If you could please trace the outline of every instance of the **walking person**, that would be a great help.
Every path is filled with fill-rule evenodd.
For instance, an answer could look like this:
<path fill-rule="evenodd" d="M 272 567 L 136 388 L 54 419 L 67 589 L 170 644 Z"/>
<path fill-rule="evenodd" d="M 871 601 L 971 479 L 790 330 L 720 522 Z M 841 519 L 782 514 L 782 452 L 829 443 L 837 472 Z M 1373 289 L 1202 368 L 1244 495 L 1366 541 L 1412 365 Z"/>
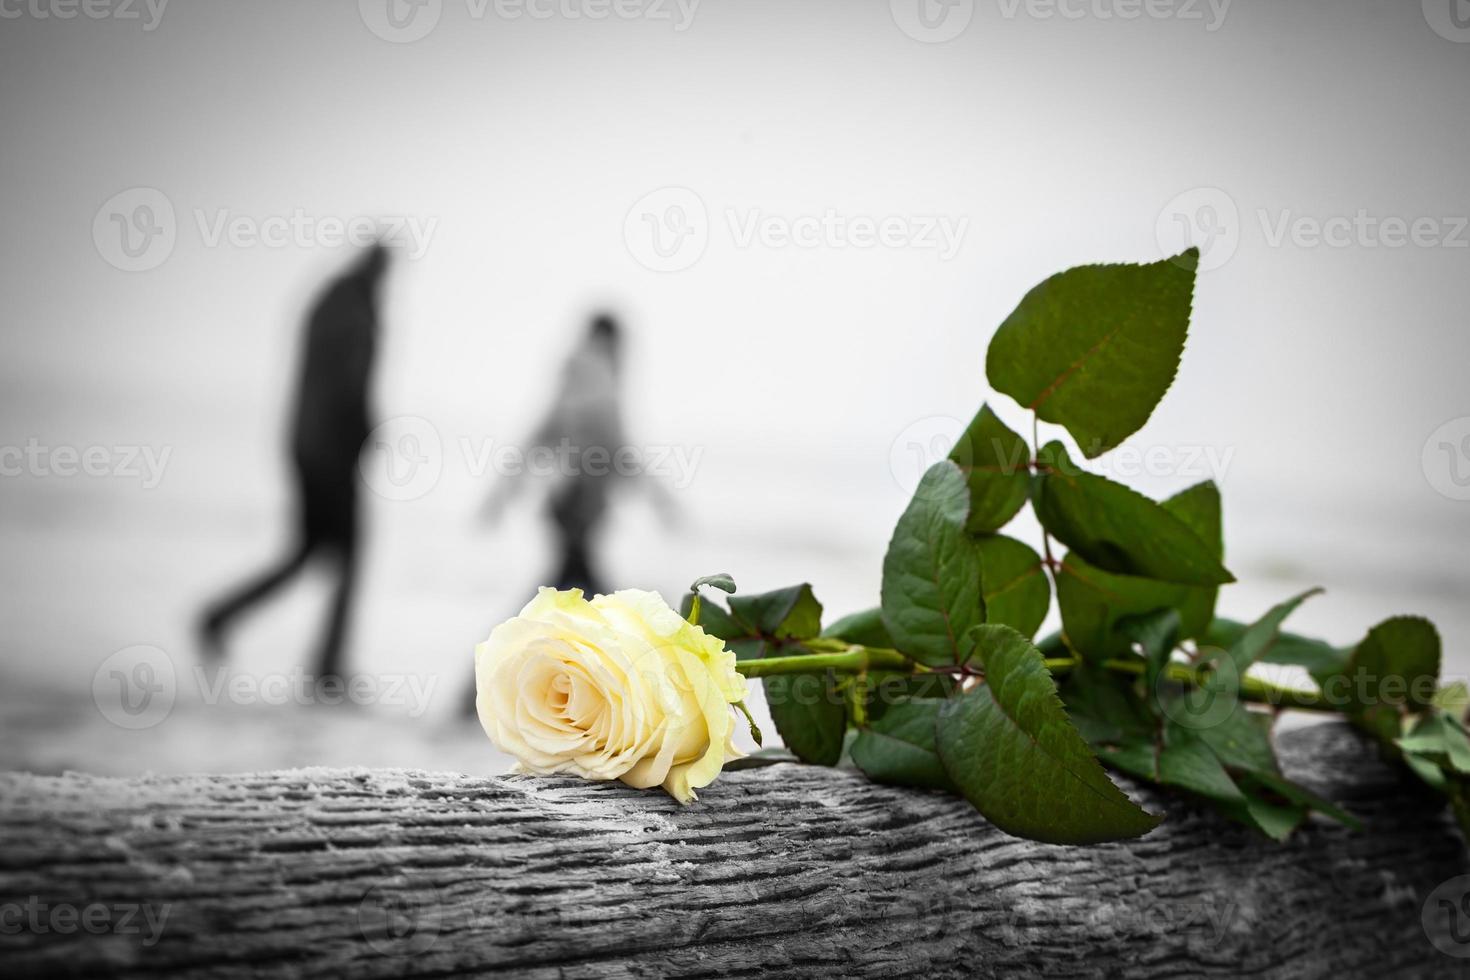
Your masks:
<path fill-rule="evenodd" d="M 625 444 L 620 393 L 621 330 L 611 315 L 601 314 L 594 317 L 586 334 L 565 362 L 557 395 L 546 417 L 530 439 L 526 454 L 531 463 L 499 485 L 486 502 L 486 516 L 495 521 L 522 487 L 525 476 L 543 468 L 538 460 L 554 459 L 546 510 L 556 535 L 556 570 L 548 583 L 559 589 L 580 588 L 590 594 L 603 591 L 603 583 L 594 554 L 596 537 L 607 511 L 614 482 L 619 477 L 612 459 Z"/>
<path fill-rule="evenodd" d="M 595 315 L 586 333 L 565 362 L 558 393 L 544 421 L 535 431 L 524 454 L 529 463 L 504 479 L 487 499 L 484 510 L 487 520 L 498 521 L 510 500 L 520 492 L 528 475 L 549 475 L 546 511 L 555 535 L 556 557 L 552 574 L 545 582 L 560 590 L 578 588 L 590 595 L 607 591 L 596 553 L 596 543 L 615 490 L 626 483 L 647 490 L 665 521 L 673 524 L 674 507 L 665 487 L 650 474 L 630 467 L 626 460 L 621 393 L 622 330 L 611 314 Z M 475 691 L 472 683 L 463 707 L 467 716 L 475 713 Z M 541 460 L 554 459 L 551 474 L 541 474 Z"/>
<path fill-rule="evenodd" d="M 388 263 L 387 249 L 379 244 L 368 249 L 344 274 L 331 282 L 307 319 L 302 364 L 295 399 L 291 439 L 297 510 L 294 538 L 284 558 L 207 608 L 200 624 L 201 640 L 208 655 L 221 657 L 227 632 L 239 617 L 280 589 L 314 558 L 327 563 L 335 579 L 324 631 L 315 655 L 317 682 L 342 676 L 343 646 L 352 608 L 361 551 L 358 506 L 358 459 L 370 430 L 368 399 L 379 328 L 378 295 Z"/>

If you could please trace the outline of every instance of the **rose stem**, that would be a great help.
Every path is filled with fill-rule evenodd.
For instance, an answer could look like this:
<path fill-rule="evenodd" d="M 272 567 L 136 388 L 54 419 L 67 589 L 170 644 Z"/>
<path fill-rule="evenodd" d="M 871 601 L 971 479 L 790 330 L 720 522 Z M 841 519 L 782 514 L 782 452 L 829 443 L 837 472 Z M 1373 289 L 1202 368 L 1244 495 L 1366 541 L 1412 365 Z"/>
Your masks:
<path fill-rule="evenodd" d="M 964 676 L 977 676 L 980 672 L 968 667 L 936 668 L 923 666 L 896 650 L 852 645 L 839 640 L 821 638 L 801 642 L 812 653 L 736 662 L 736 669 L 747 678 L 760 678 L 785 674 L 835 672 L 857 674 L 869 670 L 909 673 L 955 673 Z M 1319 692 L 1285 687 L 1260 678 L 1247 675 L 1240 678 L 1238 697 L 1242 700 L 1286 708 L 1330 712 L 1338 710 Z M 1164 668 L 1169 679 L 1188 685 L 1199 686 L 1210 672 L 1183 663 L 1171 663 Z M 1141 676 L 1146 670 L 1142 659 L 1110 659 L 1102 663 L 1103 668 L 1119 673 Z M 1078 664 L 1073 658 L 1049 658 L 1044 663 L 1054 675 L 1065 675 Z"/>

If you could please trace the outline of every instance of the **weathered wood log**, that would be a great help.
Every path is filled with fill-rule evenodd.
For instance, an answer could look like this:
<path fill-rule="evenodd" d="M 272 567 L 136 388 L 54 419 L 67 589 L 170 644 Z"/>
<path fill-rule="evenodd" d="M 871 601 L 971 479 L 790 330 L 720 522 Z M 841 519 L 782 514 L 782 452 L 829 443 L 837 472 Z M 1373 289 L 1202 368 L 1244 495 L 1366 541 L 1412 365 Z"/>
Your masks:
<path fill-rule="evenodd" d="M 1444 812 L 1338 725 L 1283 736 L 1285 768 L 1366 820 L 1366 833 L 1316 822 L 1281 846 L 1171 797 L 1136 788 L 1135 797 L 1169 810 L 1167 822 L 1144 839 L 1094 848 L 1049 847 L 1001 835 L 962 802 L 941 795 L 874 786 L 856 773 L 786 765 L 726 773 L 694 806 L 681 807 L 659 793 L 563 779 L 487 778 L 394 771 L 301 770 L 254 775 L 112 778 L 0 776 L 0 957 L 6 974 L 394 977 L 495 973 L 534 977 L 866 976 L 1258 977 L 1465 976 L 1470 960 L 1454 958 L 1458 910 L 1428 900 L 1438 885 L 1470 871 L 1464 844 Z"/>

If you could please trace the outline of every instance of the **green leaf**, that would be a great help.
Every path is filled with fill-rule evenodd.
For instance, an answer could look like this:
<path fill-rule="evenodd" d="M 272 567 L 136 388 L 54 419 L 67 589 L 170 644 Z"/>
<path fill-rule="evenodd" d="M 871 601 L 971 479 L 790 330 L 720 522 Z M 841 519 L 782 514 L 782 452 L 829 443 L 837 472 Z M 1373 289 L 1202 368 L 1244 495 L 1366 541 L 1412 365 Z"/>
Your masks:
<path fill-rule="evenodd" d="M 701 603 L 700 625 L 705 631 L 722 639 L 742 660 L 806 653 L 799 641 L 816 636 L 820 630 L 822 608 L 808 583 L 754 596 L 730 597 L 728 612 L 713 601 Z M 840 756 L 847 725 L 845 698 L 836 689 L 836 677 L 828 671 L 808 674 L 777 675 L 762 679 L 770 714 L 785 745 L 804 762 L 835 766 Z M 693 594 L 686 596 L 680 607 L 686 618 L 693 600 Z"/>
<path fill-rule="evenodd" d="M 1275 606 L 1260 619 L 1243 630 L 1227 650 L 1227 655 L 1234 665 L 1238 674 L 1243 676 L 1249 667 L 1269 651 L 1278 639 L 1281 625 L 1305 600 L 1322 592 L 1321 588 L 1314 588 Z"/>
<path fill-rule="evenodd" d="M 1262 653 L 1257 662 L 1304 667 L 1320 684 L 1326 677 L 1341 673 L 1352 651 L 1334 647 L 1328 643 L 1289 632 L 1281 631 L 1274 642 Z M 1235 646 L 1248 628 L 1247 624 L 1224 618 L 1215 618 L 1201 636 L 1201 645 L 1226 650 Z"/>
<path fill-rule="evenodd" d="M 1247 789 L 1254 791 L 1262 788 L 1281 797 L 1290 803 L 1318 812 L 1355 830 L 1363 830 L 1363 825 L 1358 819 L 1324 798 L 1274 772 L 1253 771 L 1240 774 L 1240 779 Z"/>
<path fill-rule="evenodd" d="M 1090 660 L 1096 662 L 1126 654 L 1130 642 L 1116 627 L 1121 619 L 1164 609 L 1179 609 L 1181 616 L 1180 639 L 1191 638 L 1203 631 L 1205 623 L 1196 618 L 1192 620 L 1184 618 L 1191 596 L 1200 589 L 1133 576 L 1117 575 L 1097 569 L 1074 553 L 1069 553 L 1064 559 L 1057 575 L 1057 595 L 1064 629 L 1070 644 Z"/>
<path fill-rule="evenodd" d="M 1159 676 L 1165 670 L 1179 641 L 1180 619 L 1178 611 L 1173 609 L 1164 609 L 1118 621 L 1118 629 L 1143 656 L 1145 661 L 1144 689 L 1151 691 L 1156 688 Z"/>
<path fill-rule="evenodd" d="M 1119 744 L 1097 747 L 1097 755 L 1105 764 L 1130 775 L 1154 783 L 1159 782 L 1158 760 L 1158 751 L 1153 739 L 1149 737 L 1134 739 Z"/>
<path fill-rule="evenodd" d="M 748 627 L 734 619 L 727 610 L 715 602 L 701 600 L 699 625 L 706 633 L 724 640 L 729 645 L 742 640 L 760 639 L 758 634 L 753 633 Z M 695 595 L 691 592 L 683 597 L 680 607 L 680 615 L 687 619 L 691 611 Z"/>
<path fill-rule="evenodd" d="M 699 625 L 707 633 L 721 639 L 741 659 L 756 659 L 766 656 L 772 648 L 784 648 L 786 654 L 806 652 L 795 645 L 793 637 L 811 628 L 813 617 L 819 623 L 821 608 L 808 586 L 803 585 L 749 598 L 743 601 L 757 604 L 754 611 L 748 606 L 743 607 L 751 621 L 740 618 L 713 601 L 702 601 Z M 688 593 L 681 600 L 680 612 L 687 620 L 696 594 Z"/>
<path fill-rule="evenodd" d="M 1234 581 L 1210 547 L 1189 525 L 1161 505 L 1124 486 L 1077 468 L 1058 441 L 1046 445 L 1038 455 L 1039 471 L 1033 487 L 1033 503 L 1043 527 L 1094 566 L 1110 572 L 1187 585 L 1213 586 Z"/>
<path fill-rule="evenodd" d="M 880 608 L 876 607 L 840 618 L 824 629 L 821 635 L 825 637 L 839 639 L 848 643 L 877 648 L 893 648 L 894 644 L 882 622 L 882 612 Z"/>
<path fill-rule="evenodd" d="M 1422 724 L 1411 733 L 1396 739 L 1395 743 L 1403 752 L 1448 763 L 1448 747 L 1439 732 L 1424 732 Z"/>
<path fill-rule="evenodd" d="M 731 597 L 729 603 L 731 616 L 750 634 L 781 639 L 810 639 L 820 634 L 822 607 L 808 583 L 753 596 Z"/>
<path fill-rule="evenodd" d="M 1218 757 L 1204 740 L 1186 729 L 1170 726 L 1166 743 L 1159 751 L 1159 779 L 1162 783 L 1184 789 L 1218 802 L 1244 803 L 1244 796 Z"/>
<path fill-rule="evenodd" d="M 907 510 L 898 521 L 883 563 L 881 598 L 884 625 L 900 651 L 928 665 L 954 664 L 966 658 L 968 630 L 984 621 L 980 552 L 964 529 L 969 497 L 968 489 L 957 465 L 947 460 L 935 464 L 924 475 Z"/>
<path fill-rule="evenodd" d="M 947 790 L 953 792 L 954 788 L 939 759 L 936 748 L 936 722 L 939 710 L 946 701 L 939 699 L 914 699 L 890 705 L 864 729 L 860 731 L 852 745 L 851 753 L 854 764 L 876 782 L 894 785 Z"/>
<path fill-rule="evenodd" d="M 1156 722 L 1134 689 L 1133 679 L 1084 661 L 1076 665 L 1065 677 L 1059 691 L 1069 715 L 1084 738 L 1101 752 L 1105 748 L 1119 748 L 1140 740 L 1146 743 L 1152 755 Z M 1157 779 L 1152 773 L 1148 778 Z"/>
<path fill-rule="evenodd" d="M 702 587 L 706 586 L 731 594 L 736 593 L 736 586 L 732 576 L 726 573 L 718 573 L 713 575 L 701 577 L 693 582 L 688 590 L 692 593 L 696 592 Z"/>
<path fill-rule="evenodd" d="M 944 768 L 964 797 L 995 825 L 1009 834 L 1052 843 L 1083 844 L 1138 836 L 1151 830 L 1160 820 L 1137 807 L 1109 779 L 1066 714 L 1040 652 L 1022 635 L 1006 626 L 986 625 L 975 628 L 975 655 L 984 667 L 987 681 L 961 697 L 948 699 L 938 712 L 937 745 Z"/>
<path fill-rule="evenodd" d="M 1283 840 L 1305 819 L 1308 811 L 1313 809 L 1356 830 L 1362 825 L 1342 808 L 1281 776 L 1268 737 L 1269 724 L 1264 717 L 1240 711 L 1225 726 L 1195 731 L 1171 723 L 1166 726 L 1166 743 L 1159 753 L 1160 781 L 1204 796 L 1229 817 L 1253 827 L 1278 840 Z"/>
<path fill-rule="evenodd" d="M 736 655 L 737 660 L 751 660 L 766 657 L 772 646 L 771 641 L 759 638 L 745 638 L 726 641 L 726 647 Z M 785 650 L 784 653 L 796 653 L 805 652 L 800 650 Z"/>
<path fill-rule="evenodd" d="M 1237 702 L 1230 713 L 1218 724 L 1194 730 L 1196 735 L 1210 747 L 1221 761 L 1229 768 L 1257 772 L 1280 772 L 1270 734 L 1273 722 L 1270 715 L 1249 710 L 1241 703 Z"/>
<path fill-rule="evenodd" d="M 1208 547 L 1212 556 L 1223 563 L 1224 549 L 1221 498 L 1218 488 L 1212 481 L 1203 481 L 1163 501 L 1161 506 L 1191 529 Z M 1181 639 L 1192 639 L 1203 633 L 1214 616 L 1218 593 L 1218 586 L 1194 586 L 1185 588 L 1179 602 L 1172 607 L 1179 610 L 1181 618 Z"/>
<path fill-rule="evenodd" d="M 1441 792 L 1448 792 L 1450 784 L 1449 779 L 1442 766 L 1426 758 L 1411 753 L 1406 755 L 1402 758 L 1408 768 L 1425 783 L 1432 788 Z"/>
<path fill-rule="evenodd" d="M 1409 734 L 1398 739 L 1396 744 L 1405 752 L 1442 762 L 1460 773 L 1470 773 L 1470 739 L 1462 728 L 1440 711 L 1432 711 L 1421 718 Z"/>
<path fill-rule="evenodd" d="M 988 350 L 986 368 L 991 385 L 1047 421 L 1065 426 L 1089 459 L 1112 448 L 1143 426 L 1173 381 L 1182 354 L 1190 318 L 1198 250 L 1192 249 L 1172 258 L 1148 265 L 1093 265 L 1077 267 L 1052 276 L 1032 289 L 995 333 Z"/>
<path fill-rule="evenodd" d="M 1421 709 L 1430 707 L 1437 689 L 1441 657 L 1441 643 L 1437 630 L 1429 621 L 1418 617 L 1402 616 L 1386 620 L 1373 628 L 1355 650 L 1344 672 L 1349 682 L 1347 687 L 1361 711 L 1370 711 L 1378 707 L 1393 708 L 1405 704 Z"/>
<path fill-rule="evenodd" d="M 764 690 L 770 714 L 785 745 L 804 762 L 829 766 L 838 764 L 847 727 L 847 710 L 844 696 L 837 688 L 837 677 L 832 671 L 808 674 L 783 674 L 763 678 Z M 777 649 L 774 655 L 786 655 L 790 652 Z"/>
<path fill-rule="evenodd" d="M 1274 775 L 1275 762 L 1266 729 L 1243 711 L 1212 731 L 1197 731 L 1166 720 L 1162 743 L 1153 721 L 1148 719 L 1136 695 L 1119 682 L 1107 685 L 1108 671 L 1087 664 L 1078 669 L 1094 674 L 1084 684 L 1065 684 L 1062 692 L 1075 723 L 1091 740 L 1095 731 L 1104 736 L 1094 742 L 1099 758 L 1111 767 L 1149 782 L 1173 786 L 1197 794 L 1227 816 L 1282 841 L 1306 817 L 1306 808 L 1280 804 L 1264 798 L 1260 789 L 1242 785 L 1226 763 L 1228 758 L 1239 764 L 1264 766 L 1267 775 Z M 1117 723 L 1100 727 L 1084 712 L 1113 717 Z M 1102 691 L 1114 692 L 1106 698 L 1099 696 Z"/>
<path fill-rule="evenodd" d="M 1315 810 L 1354 829 L 1361 829 L 1360 822 L 1334 804 L 1280 775 L 1267 735 L 1264 739 L 1264 750 L 1258 743 L 1245 752 L 1228 747 L 1223 758 L 1205 734 L 1171 724 L 1166 727 L 1167 743 L 1160 756 L 1161 781 L 1202 795 L 1221 805 L 1227 814 L 1250 824 L 1273 836 L 1283 837 L 1303 819 L 1306 813 L 1287 813 L 1291 809 Z M 1245 806 L 1248 796 L 1265 805 L 1258 807 Z M 1256 732 L 1265 731 L 1251 722 Z"/>
<path fill-rule="evenodd" d="M 1032 638 L 1050 609 L 1051 588 L 1039 555 L 1026 544 L 1000 534 L 977 537 L 975 542 L 980 554 L 983 598 L 987 622 L 1007 625 Z"/>
<path fill-rule="evenodd" d="M 1353 713 L 1349 716 L 1356 726 L 1381 742 L 1394 742 L 1404 734 L 1404 718 L 1400 713 L 1398 706 L 1391 704 L 1380 704 L 1374 707 L 1361 710 L 1355 706 L 1351 709 Z"/>
<path fill-rule="evenodd" d="M 987 405 L 983 405 L 978 414 L 956 444 L 949 458 L 960 467 L 969 488 L 970 502 L 966 528 L 973 533 L 988 533 L 996 531 L 1010 521 L 1025 503 L 1030 483 L 1030 448 L 1024 439 L 1006 426 Z"/>
<path fill-rule="evenodd" d="M 1215 749 L 1221 740 L 1209 738 L 1209 732 L 1192 730 L 1167 721 L 1160 742 L 1153 733 L 1130 733 L 1121 744 L 1098 746 L 1098 757 L 1114 768 L 1144 780 L 1181 789 L 1203 798 L 1226 816 L 1278 840 L 1285 840 L 1305 819 L 1309 810 L 1315 810 L 1354 829 L 1362 829 L 1359 821 L 1332 803 L 1280 775 L 1263 728 L 1244 714 L 1237 721 L 1248 727 L 1250 747 L 1226 747 L 1225 758 Z M 1437 772 L 1432 764 L 1422 763 Z"/>
<path fill-rule="evenodd" d="M 915 700 L 948 698 L 954 694 L 958 686 L 956 679 L 950 675 L 941 673 L 909 674 L 879 672 L 872 675 L 869 708 L 870 718 L 878 720 L 890 706 Z"/>
<path fill-rule="evenodd" d="M 1470 705 L 1470 689 L 1464 681 L 1455 681 L 1441 687 L 1436 693 L 1433 699 L 1434 706 L 1441 709 L 1456 719 L 1463 718 Z"/>
<path fill-rule="evenodd" d="M 1217 486 L 1213 481 L 1207 480 L 1190 487 L 1163 501 L 1161 506 L 1183 522 L 1208 546 L 1217 558 L 1223 558 L 1224 549 L 1221 495 Z"/>
<path fill-rule="evenodd" d="M 1243 806 L 1233 807 L 1222 805 L 1222 809 L 1230 816 L 1247 825 L 1255 828 L 1278 842 L 1285 841 L 1296 828 L 1300 826 L 1307 814 L 1304 807 L 1267 800 L 1253 793 L 1247 793 Z"/>
<path fill-rule="evenodd" d="M 1218 588 L 1180 585 L 1132 575 L 1118 575 L 1096 568 L 1074 552 L 1066 556 L 1058 575 L 1057 594 L 1064 627 L 1073 646 L 1091 660 L 1099 661 L 1125 654 L 1130 640 L 1116 630 L 1121 619 L 1162 609 L 1178 609 L 1180 617 L 1179 640 L 1193 639 L 1204 635 L 1211 624 Z M 1166 500 L 1161 505 L 1197 533 L 1218 560 L 1223 557 L 1218 489 L 1207 481 Z"/>

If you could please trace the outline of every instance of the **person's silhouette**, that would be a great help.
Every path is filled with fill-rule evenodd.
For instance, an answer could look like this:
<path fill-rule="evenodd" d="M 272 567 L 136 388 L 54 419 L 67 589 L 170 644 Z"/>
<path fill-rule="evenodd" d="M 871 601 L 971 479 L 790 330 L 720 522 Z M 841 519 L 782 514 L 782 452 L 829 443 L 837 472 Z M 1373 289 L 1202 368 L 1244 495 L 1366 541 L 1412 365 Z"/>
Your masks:
<path fill-rule="evenodd" d="M 580 588 L 591 595 L 603 591 L 602 580 L 595 568 L 591 551 L 593 538 L 607 510 L 612 474 L 610 467 L 583 465 L 590 448 L 608 457 L 624 446 L 621 409 L 618 388 L 621 338 L 618 325 L 610 315 L 594 317 L 585 340 L 568 360 L 558 402 L 542 429 L 538 444 L 551 445 L 553 439 L 564 440 L 569 449 L 569 471 L 550 497 L 548 511 L 556 532 L 559 566 L 552 582 L 558 590 Z"/>
<path fill-rule="evenodd" d="M 546 505 L 556 538 L 557 564 L 550 583 L 560 590 L 579 588 L 590 595 L 606 591 L 594 555 L 596 537 L 608 510 L 612 493 L 620 484 L 646 488 L 666 521 L 673 522 L 673 502 L 658 481 L 642 470 L 641 460 L 629 462 L 623 450 L 628 449 L 623 428 L 620 391 L 622 332 L 612 315 L 598 314 L 564 366 L 560 390 L 546 418 L 529 441 L 528 459 L 552 457 L 556 466 Z M 503 481 L 486 501 L 485 516 L 496 521 L 529 475 L 543 467 L 530 465 Z M 472 684 L 463 708 L 467 716 L 474 713 L 475 692 Z"/>
<path fill-rule="evenodd" d="M 559 392 L 547 416 L 531 438 L 528 456 L 555 459 L 547 510 L 556 535 L 557 569 L 550 583 L 559 589 L 580 588 L 589 593 L 602 592 L 602 582 L 593 557 L 593 541 L 606 512 L 615 477 L 622 475 L 612 461 L 625 444 L 619 390 L 621 331 L 616 321 L 607 314 L 595 315 L 585 336 L 566 361 Z M 519 488 L 522 480 L 514 478 L 503 483 L 487 501 L 486 512 L 493 520 Z M 531 466 L 514 475 L 520 479 L 541 466 Z"/>
<path fill-rule="evenodd" d="M 387 248 L 377 244 L 364 253 L 346 273 L 332 282 L 315 306 L 306 324 L 302 368 L 296 396 L 291 442 L 297 497 L 297 533 L 286 558 L 206 609 L 199 631 L 207 653 L 221 655 L 226 631 L 238 617 L 280 588 L 315 556 L 330 561 L 336 580 L 325 629 L 317 655 L 317 680 L 340 677 L 343 643 L 353 600 L 359 556 L 359 532 L 357 507 L 358 459 L 370 430 L 368 395 L 378 333 L 377 293 L 388 263 Z"/>

